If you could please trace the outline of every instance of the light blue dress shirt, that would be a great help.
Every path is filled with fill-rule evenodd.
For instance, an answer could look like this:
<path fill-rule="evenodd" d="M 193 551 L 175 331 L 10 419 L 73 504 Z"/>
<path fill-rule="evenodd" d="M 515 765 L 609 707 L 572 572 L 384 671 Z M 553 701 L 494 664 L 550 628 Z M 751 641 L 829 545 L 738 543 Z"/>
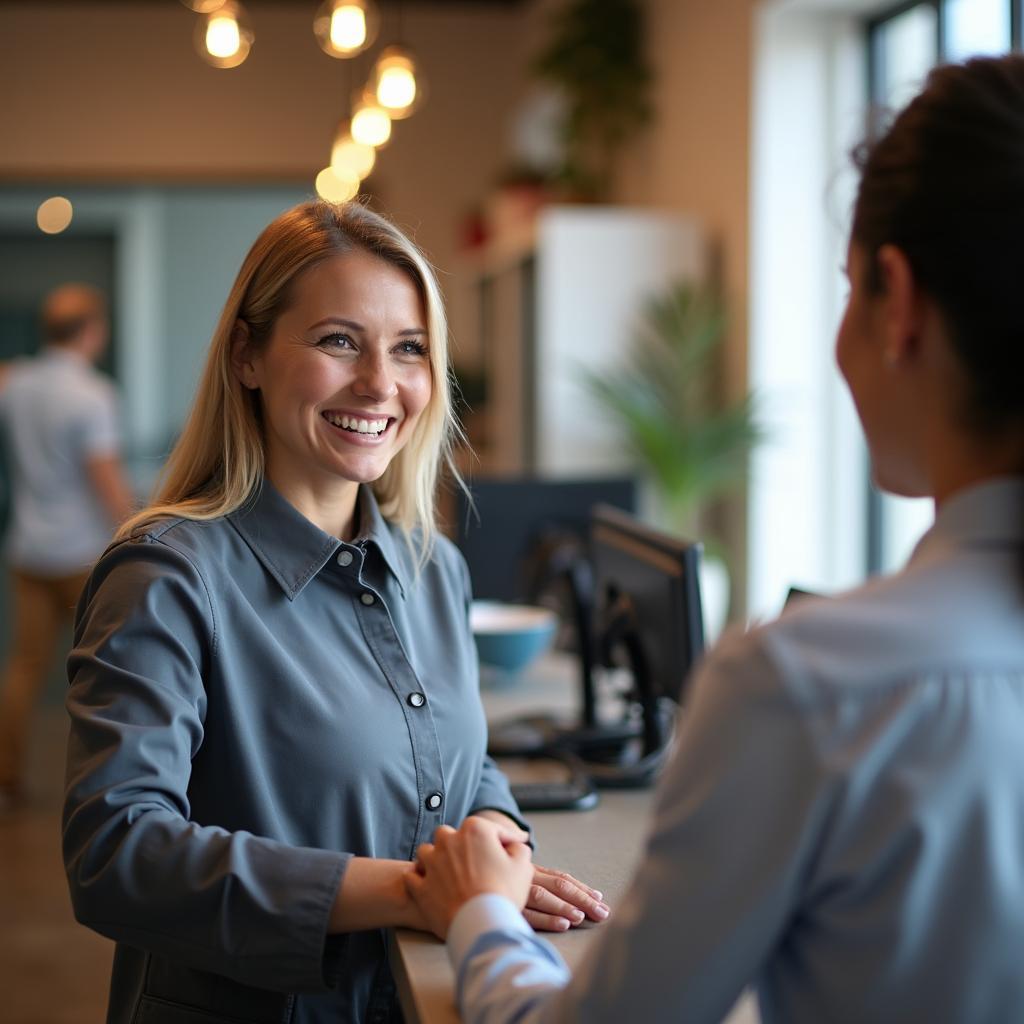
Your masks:
<path fill-rule="evenodd" d="M 755 985 L 765 1023 L 912 1022 L 978 1024 L 1024 1020 L 1024 482 L 1003 478 L 950 498 L 903 571 L 838 598 L 801 601 L 773 624 L 725 639 L 706 659 L 681 718 L 677 749 L 661 781 L 644 859 L 628 893 L 575 977 L 548 944 L 532 935 L 508 900 L 480 896 L 459 910 L 448 939 L 466 1021 L 713 1022 L 723 1018 L 745 985 Z"/>

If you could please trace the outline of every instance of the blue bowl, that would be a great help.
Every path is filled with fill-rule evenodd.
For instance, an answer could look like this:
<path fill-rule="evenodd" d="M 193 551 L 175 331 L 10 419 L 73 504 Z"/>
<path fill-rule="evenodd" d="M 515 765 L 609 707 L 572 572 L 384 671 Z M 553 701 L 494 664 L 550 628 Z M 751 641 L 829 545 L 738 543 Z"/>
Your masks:
<path fill-rule="evenodd" d="M 531 606 L 506 604 L 498 602 L 474 601 L 471 608 L 470 621 L 481 663 L 508 673 L 519 673 L 551 646 L 557 629 L 557 615 L 549 609 Z"/>

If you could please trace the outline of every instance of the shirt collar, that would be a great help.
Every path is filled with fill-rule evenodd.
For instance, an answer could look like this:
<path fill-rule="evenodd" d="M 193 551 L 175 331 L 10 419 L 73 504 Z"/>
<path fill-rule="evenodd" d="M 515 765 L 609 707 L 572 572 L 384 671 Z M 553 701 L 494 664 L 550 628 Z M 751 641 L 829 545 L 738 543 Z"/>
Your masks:
<path fill-rule="evenodd" d="M 314 576 L 324 567 L 343 545 L 341 540 L 324 532 L 300 513 L 265 478 L 241 507 L 227 517 L 290 600 L 294 600 Z M 410 555 L 396 543 L 393 527 L 383 518 L 371 489 L 362 485 L 359 490 L 360 533 L 356 543 L 362 545 L 373 543 L 379 550 L 388 568 L 398 583 L 404 598 L 407 583 Z"/>
<path fill-rule="evenodd" d="M 934 524 L 922 537 L 915 548 L 910 561 L 915 564 L 966 546 L 1004 545 L 1019 543 L 1024 539 L 1024 477 L 997 477 L 956 493 L 945 501 L 939 510 Z"/>
<path fill-rule="evenodd" d="M 49 361 L 82 368 L 88 368 L 90 364 L 89 360 L 75 349 L 58 345 L 46 345 L 40 352 L 40 358 Z"/>
<path fill-rule="evenodd" d="M 386 565 L 398 584 L 404 599 L 414 569 L 412 564 L 413 554 L 404 539 L 397 536 L 401 531 L 382 517 L 375 495 L 369 486 L 361 486 L 359 492 L 360 530 L 357 542 L 362 544 L 371 543 L 376 545 Z"/>

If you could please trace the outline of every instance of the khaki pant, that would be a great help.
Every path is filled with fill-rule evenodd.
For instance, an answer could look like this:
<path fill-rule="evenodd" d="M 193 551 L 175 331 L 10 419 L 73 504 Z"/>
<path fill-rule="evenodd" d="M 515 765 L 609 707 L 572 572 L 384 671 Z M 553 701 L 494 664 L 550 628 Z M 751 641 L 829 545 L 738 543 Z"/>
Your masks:
<path fill-rule="evenodd" d="M 39 577 L 15 569 L 12 573 L 12 595 L 14 610 L 13 650 L 6 667 L 0 699 L 0 789 L 15 793 L 21 788 L 26 746 L 32 711 L 54 659 L 59 653 L 56 646 L 62 627 L 72 617 L 75 606 L 89 574 L 85 572 L 66 577 Z"/>

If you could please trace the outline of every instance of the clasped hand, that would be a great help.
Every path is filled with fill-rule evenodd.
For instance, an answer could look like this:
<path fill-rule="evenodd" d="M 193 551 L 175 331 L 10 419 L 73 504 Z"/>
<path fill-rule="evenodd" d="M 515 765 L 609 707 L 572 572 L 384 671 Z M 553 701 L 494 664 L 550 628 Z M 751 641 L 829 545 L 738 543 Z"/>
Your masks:
<path fill-rule="evenodd" d="M 419 846 L 416 863 L 405 877 L 406 888 L 430 930 L 443 939 L 456 913 L 465 902 L 482 893 L 495 893 L 506 897 L 523 911 L 524 917 L 536 930 L 563 931 L 586 920 L 603 921 L 610 912 L 601 894 L 568 874 L 533 864 L 525 832 L 471 815 L 457 831 L 449 826 L 438 827 L 433 842 Z"/>

